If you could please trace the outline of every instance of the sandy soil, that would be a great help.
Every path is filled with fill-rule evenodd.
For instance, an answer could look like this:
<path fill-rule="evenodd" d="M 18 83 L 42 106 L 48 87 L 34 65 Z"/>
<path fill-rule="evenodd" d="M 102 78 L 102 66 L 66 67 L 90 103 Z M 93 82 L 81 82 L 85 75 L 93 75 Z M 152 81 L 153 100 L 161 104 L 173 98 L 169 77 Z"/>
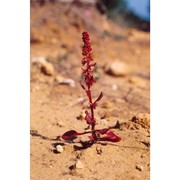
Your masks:
<path fill-rule="evenodd" d="M 88 6 L 79 6 L 67 4 L 55 3 L 46 3 L 43 7 L 34 2 L 31 6 L 31 50 L 30 54 L 31 60 L 31 120 L 30 124 L 31 172 L 31 180 L 74 180 L 78 179 L 115 180 L 146 180 L 150 179 L 150 96 L 149 92 L 150 88 L 150 80 L 149 76 L 150 68 L 149 55 L 150 41 L 149 32 L 143 32 L 136 29 L 122 27 L 115 24 L 101 15 L 94 7 Z M 90 147 L 82 150 L 80 140 L 84 141 L 87 137 L 80 137 L 72 142 L 65 142 L 59 137 L 66 131 L 72 129 L 82 132 L 88 126 L 83 118 L 83 112 L 88 107 L 88 102 L 84 92 L 79 83 L 81 76 L 81 51 L 82 45 L 81 34 L 84 30 L 88 31 L 90 35 L 94 54 L 94 60 L 98 63 L 96 75 L 98 79 L 97 83 L 93 87 L 93 97 L 95 98 L 102 90 L 105 96 L 99 103 L 95 113 L 98 124 L 97 128 L 112 126 L 119 122 L 121 126 L 112 130 L 123 139 L 117 143 L 106 142 L 97 143 Z M 115 61 L 124 62 L 130 70 L 123 76 L 114 76 L 106 73 L 104 68 L 107 63 L 112 63 Z M 42 71 L 42 64 L 32 62 L 32 58 L 43 57 L 52 65 L 54 70 L 48 75 Z M 66 78 L 74 80 L 75 86 L 58 84 L 58 78 Z M 63 152 L 59 154 L 56 150 L 57 145 L 63 146 Z M 82 167 L 78 168 L 77 162 L 82 162 Z"/>

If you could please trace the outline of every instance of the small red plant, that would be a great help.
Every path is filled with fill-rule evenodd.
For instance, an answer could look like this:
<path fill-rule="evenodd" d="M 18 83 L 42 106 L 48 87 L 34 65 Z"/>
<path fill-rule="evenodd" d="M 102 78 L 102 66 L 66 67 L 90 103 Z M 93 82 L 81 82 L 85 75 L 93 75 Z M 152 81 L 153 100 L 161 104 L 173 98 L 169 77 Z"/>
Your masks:
<path fill-rule="evenodd" d="M 85 119 L 87 124 L 91 126 L 91 131 L 87 131 L 80 133 L 79 133 L 74 130 L 67 131 L 67 132 L 62 135 L 63 140 L 68 140 L 73 139 L 80 135 L 86 134 L 90 134 L 92 135 L 88 136 L 89 138 L 92 142 L 101 141 L 106 141 L 117 142 L 121 140 L 121 138 L 119 137 L 111 131 L 111 127 L 106 128 L 102 129 L 97 129 L 95 128 L 96 124 L 96 120 L 94 116 L 94 111 L 96 108 L 97 104 L 101 99 L 103 97 L 103 93 L 101 92 L 98 97 L 94 102 L 92 99 L 92 95 L 91 88 L 92 86 L 96 81 L 93 76 L 94 68 L 96 65 L 92 57 L 92 50 L 89 35 L 86 31 L 82 33 L 82 38 L 84 45 L 83 44 L 82 54 L 83 58 L 82 59 L 82 73 L 84 81 L 83 84 L 81 81 L 80 83 L 82 87 L 85 91 L 88 98 L 90 110 L 90 112 L 89 113 L 86 109 L 85 114 Z"/>

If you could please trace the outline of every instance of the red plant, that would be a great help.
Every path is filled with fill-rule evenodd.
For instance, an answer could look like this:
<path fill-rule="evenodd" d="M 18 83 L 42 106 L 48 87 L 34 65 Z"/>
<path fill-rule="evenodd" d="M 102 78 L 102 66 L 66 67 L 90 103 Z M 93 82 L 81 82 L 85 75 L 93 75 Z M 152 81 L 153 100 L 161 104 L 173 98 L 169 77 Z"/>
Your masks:
<path fill-rule="evenodd" d="M 91 126 L 91 131 L 87 131 L 80 133 L 79 133 L 74 130 L 67 131 L 67 132 L 62 135 L 62 138 L 65 140 L 69 140 L 77 137 L 77 136 L 90 133 L 89 139 L 93 142 L 100 141 L 106 141 L 117 142 L 121 140 L 121 138 L 119 137 L 110 130 L 112 128 L 110 127 L 106 128 L 97 130 L 95 128 L 96 124 L 96 120 L 94 116 L 94 109 L 96 109 L 97 104 L 98 100 L 99 102 L 103 96 L 103 93 L 101 92 L 97 99 L 94 102 L 92 99 L 91 87 L 96 81 L 93 76 L 94 68 L 96 65 L 92 57 L 92 50 L 90 42 L 89 34 L 87 32 L 83 32 L 82 34 L 82 38 L 84 45 L 82 51 L 83 58 L 82 59 L 82 74 L 84 78 L 84 85 L 81 81 L 80 83 L 82 87 L 85 91 L 89 101 L 90 112 L 89 113 L 86 109 L 85 114 L 86 114 L 85 117 L 86 123 Z"/>

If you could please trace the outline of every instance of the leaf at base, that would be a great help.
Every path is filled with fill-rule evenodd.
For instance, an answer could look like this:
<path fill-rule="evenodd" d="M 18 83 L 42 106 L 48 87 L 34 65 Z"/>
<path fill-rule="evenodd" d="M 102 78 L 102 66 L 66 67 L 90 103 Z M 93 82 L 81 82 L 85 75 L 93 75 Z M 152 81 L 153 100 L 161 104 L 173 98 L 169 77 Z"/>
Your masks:
<path fill-rule="evenodd" d="M 100 140 L 105 141 L 118 142 L 122 139 L 111 131 L 110 131 L 106 133 L 108 135 L 106 136 L 105 136 L 99 139 Z"/>
<path fill-rule="evenodd" d="M 69 131 L 68 131 L 61 136 L 64 140 L 72 139 L 76 137 L 79 133 L 78 134 L 75 130 L 71 130 Z"/>

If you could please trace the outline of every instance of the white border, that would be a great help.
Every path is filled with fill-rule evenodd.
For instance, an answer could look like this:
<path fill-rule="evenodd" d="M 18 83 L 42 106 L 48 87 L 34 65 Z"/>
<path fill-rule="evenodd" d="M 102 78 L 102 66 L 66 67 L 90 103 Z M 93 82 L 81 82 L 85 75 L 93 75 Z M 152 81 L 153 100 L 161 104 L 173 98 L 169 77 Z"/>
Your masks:
<path fill-rule="evenodd" d="M 30 103 L 29 99 L 30 91 L 30 80 L 29 76 L 30 62 L 29 60 L 30 56 L 30 46 L 29 42 L 30 38 L 29 36 L 30 32 L 30 4 L 29 0 L 9 0 L 5 1 L 1 1 L 0 10 L 0 42 L 1 46 L 0 55 L 0 83 L 1 87 L 0 96 L 0 104 L 1 102 L 0 111 L 0 117 L 1 121 L 0 126 L 1 127 L 0 132 L 1 141 L 0 156 L 1 168 L 0 179 L 14 180 L 26 180 L 30 179 L 30 169 L 29 171 L 30 163 L 29 159 L 30 155 L 29 126 L 30 117 L 29 113 L 30 109 Z"/>
<path fill-rule="evenodd" d="M 29 99 L 30 85 L 29 73 L 30 65 L 29 67 L 30 49 L 29 45 L 30 15 L 30 2 L 27 0 L 10 0 L 1 2 L 0 11 L 0 20 L 1 24 L 0 31 L 0 37 L 1 49 L 0 57 L 1 61 L 0 68 L 0 83 L 1 87 L 0 96 L 0 117 L 1 121 L 0 126 L 1 147 L 0 154 L 1 168 L 0 179 L 10 179 L 25 180 L 30 179 L 30 173 L 29 169 L 30 165 L 29 138 L 30 103 Z M 180 48 L 179 7 L 178 1 L 151 0 L 151 180 L 180 179 L 179 167 L 180 157 L 179 134 L 180 128 L 179 124 L 180 120 L 179 114 L 180 90 L 180 68 L 179 64 L 180 58 Z"/>
<path fill-rule="evenodd" d="M 180 159 L 180 145 L 179 147 L 180 137 L 179 133 L 180 131 L 180 104 L 179 106 L 180 98 L 180 67 L 179 63 L 180 59 L 180 42 L 179 9 L 179 4 L 174 0 L 170 1 L 158 0 L 160 1 L 151 0 L 151 99 L 151 167 L 151 180 L 159 180 L 180 179 L 179 165 Z"/>

